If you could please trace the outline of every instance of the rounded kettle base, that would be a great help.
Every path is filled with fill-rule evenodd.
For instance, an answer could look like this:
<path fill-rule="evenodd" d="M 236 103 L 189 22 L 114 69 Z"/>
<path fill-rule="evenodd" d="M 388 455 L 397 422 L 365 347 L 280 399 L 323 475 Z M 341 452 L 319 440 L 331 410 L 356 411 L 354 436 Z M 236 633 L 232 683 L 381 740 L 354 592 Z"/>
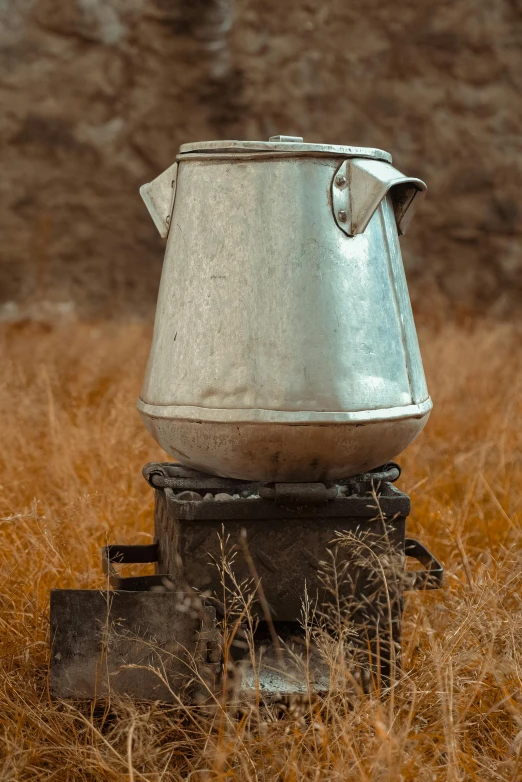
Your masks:
<path fill-rule="evenodd" d="M 405 417 L 398 420 L 373 421 L 365 423 L 311 423 L 222 422 L 161 417 L 147 413 L 147 406 L 142 401 L 139 411 L 147 430 L 167 453 L 182 464 L 202 472 L 231 478 L 269 482 L 313 482 L 348 477 L 373 469 L 394 459 L 419 435 L 428 420 L 429 410 L 422 416 Z"/>

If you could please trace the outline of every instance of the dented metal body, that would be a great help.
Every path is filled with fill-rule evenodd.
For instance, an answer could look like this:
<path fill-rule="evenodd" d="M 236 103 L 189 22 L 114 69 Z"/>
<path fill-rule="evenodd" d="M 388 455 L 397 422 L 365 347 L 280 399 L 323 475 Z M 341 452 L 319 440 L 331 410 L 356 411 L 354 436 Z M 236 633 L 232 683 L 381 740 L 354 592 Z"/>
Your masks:
<path fill-rule="evenodd" d="M 160 232 L 168 237 L 152 345 L 138 409 L 150 433 L 170 455 L 192 468 L 227 477 L 272 481 L 315 481 L 351 475 L 376 467 L 400 453 L 421 432 L 431 410 L 405 278 L 398 238 L 426 188 L 420 180 L 405 177 L 390 164 L 390 155 L 379 150 L 306 144 L 278 139 L 268 142 L 207 142 L 182 146 L 177 162 L 141 192 Z"/>

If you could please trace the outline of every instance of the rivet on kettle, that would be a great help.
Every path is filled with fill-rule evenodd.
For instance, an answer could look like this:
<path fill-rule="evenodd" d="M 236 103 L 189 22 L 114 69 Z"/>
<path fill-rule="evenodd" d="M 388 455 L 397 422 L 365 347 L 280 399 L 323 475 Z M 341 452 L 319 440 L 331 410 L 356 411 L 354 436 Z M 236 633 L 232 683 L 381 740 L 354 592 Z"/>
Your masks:
<path fill-rule="evenodd" d="M 347 214 L 345 210 L 340 210 L 338 213 L 338 217 L 339 221 L 344 222 L 346 222 L 347 218 Z"/>
<path fill-rule="evenodd" d="M 335 184 L 339 187 L 341 187 L 345 185 L 347 180 L 346 181 L 346 177 L 342 175 L 338 175 L 335 180 Z"/>

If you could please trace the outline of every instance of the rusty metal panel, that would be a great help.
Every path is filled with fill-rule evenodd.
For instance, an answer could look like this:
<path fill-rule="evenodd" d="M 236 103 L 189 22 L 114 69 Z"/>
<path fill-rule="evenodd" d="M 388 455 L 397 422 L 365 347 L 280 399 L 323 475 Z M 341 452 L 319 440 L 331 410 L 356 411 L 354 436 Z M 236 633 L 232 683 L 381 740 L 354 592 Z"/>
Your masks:
<path fill-rule="evenodd" d="M 155 534 L 159 542 L 158 573 L 170 573 L 175 580 L 183 580 L 193 587 L 217 596 L 222 595 L 221 576 L 217 563 L 221 557 L 221 539 L 227 537 L 230 556 L 235 552 L 233 567 L 238 582 L 253 580 L 256 584 L 260 579 L 264 596 L 273 620 L 295 621 L 300 618 L 305 586 L 310 599 L 323 605 L 327 599 L 320 562 L 329 559 L 334 552 L 344 572 L 349 575 L 342 584 L 346 599 L 351 598 L 357 602 L 372 574 L 372 567 L 360 565 L 360 542 L 372 548 L 376 554 L 393 558 L 398 573 L 403 573 L 404 564 L 405 516 L 399 513 L 394 517 L 385 519 L 373 507 L 373 515 L 367 514 L 373 498 L 359 498 L 361 515 L 327 517 L 322 508 L 313 515 L 294 517 L 288 509 L 277 508 L 274 504 L 260 499 L 251 501 L 262 506 L 269 503 L 273 509 L 281 512 L 282 518 L 248 516 L 223 520 L 219 506 L 230 504 L 225 502 L 185 503 L 191 505 L 215 506 L 217 519 L 179 519 L 178 508 L 181 504 L 171 499 L 172 490 L 156 490 Z M 339 534 L 353 536 L 354 546 L 338 546 Z M 261 618 L 266 618 L 261 603 L 257 599 L 253 611 Z M 346 500 L 334 500 L 325 507 L 340 503 L 351 504 Z M 398 492 L 398 510 L 405 507 Z"/>
<path fill-rule="evenodd" d="M 174 692 L 179 694 L 188 689 L 193 676 L 200 620 L 196 613 L 179 611 L 180 599 L 175 592 L 143 592 L 53 589 L 51 593 L 51 656 L 50 683 L 52 695 L 59 698 L 93 699 L 111 694 L 128 695 L 135 699 L 175 701 Z"/>

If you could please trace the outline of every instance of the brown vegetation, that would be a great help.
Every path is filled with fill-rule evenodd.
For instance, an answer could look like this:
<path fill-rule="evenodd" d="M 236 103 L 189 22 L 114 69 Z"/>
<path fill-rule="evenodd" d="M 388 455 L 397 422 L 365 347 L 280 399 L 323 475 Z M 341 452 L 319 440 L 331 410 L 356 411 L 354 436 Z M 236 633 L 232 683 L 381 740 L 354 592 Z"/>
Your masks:
<path fill-rule="evenodd" d="M 51 701 L 47 687 L 49 655 L 48 603 L 50 587 L 102 587 L 99 552 L 104 541 L 148 541 L 152 528 L 152 493 L 139 474 L 144 463 L 164 456 L 143 428 L 134 409 L 150 335 L 149 326 L 100 323 L 47 328 L 30 325 L 7 328 L 0 337 L 3 360 L 0 393 L 2 443 L 0 489 L 0 580 L 1 630 L 0 715 L 3 780 L 296 780 L 502 780 L 514 782 L 522 777 L 522 569 L 521 462 L 522 362 L 519 326 L 482 322 L 421 329 L 421 341 L 435 409 L 424 435 L 400 459 L 404 470 L 399 486 L 412 495 L 413 513 L 408 530 L 428 545 L 447 567 L 444 590 L 407 598 L 403 680 L 392 699 L 361 698 L 353 707 L 338 693 L 307 713 L 277 718 L 258 708 L 238 718 L 223 706 L 211 719 L 192 709 L 116 701 L 92 707 Z"/>

